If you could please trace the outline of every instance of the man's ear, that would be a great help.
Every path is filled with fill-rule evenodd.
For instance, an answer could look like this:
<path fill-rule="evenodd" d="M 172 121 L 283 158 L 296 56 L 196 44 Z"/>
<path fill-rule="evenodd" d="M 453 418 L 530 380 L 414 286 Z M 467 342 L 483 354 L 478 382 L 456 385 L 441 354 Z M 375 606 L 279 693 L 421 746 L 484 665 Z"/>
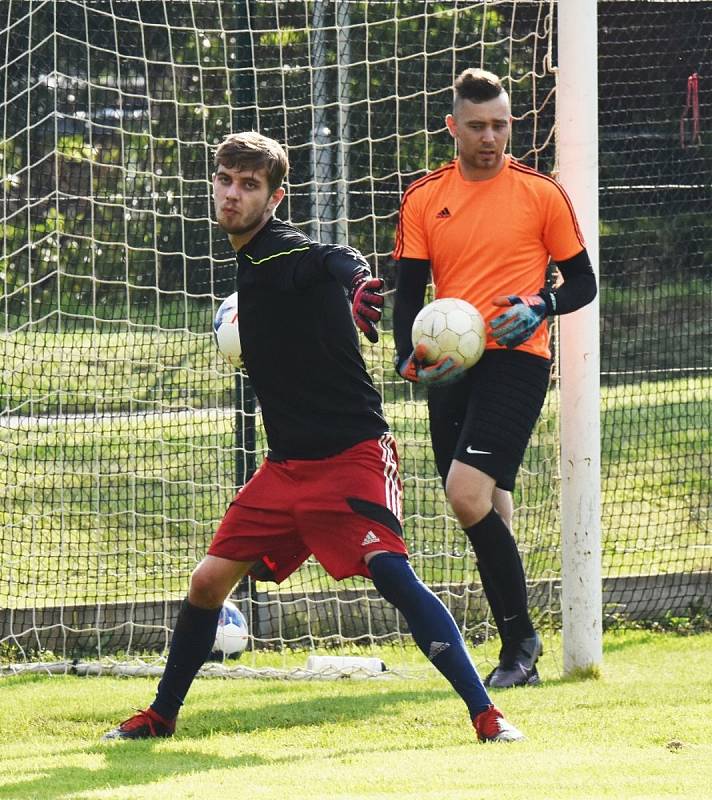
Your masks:
<path fill-rule="evenodd" d="M 452 114 L 447 114 L 445 119 L 446 125 L 449 131 L 450 135 L 454 138 L 456 138 L 456 122 Z"/>
<path fill-rule="evenodd" d="M 281 202 L 284 197 L 286 193 L 285 188 L 280 186 L 273 194 L 271 198 L 272 202 L 270 207 L 273 212 Z"/>

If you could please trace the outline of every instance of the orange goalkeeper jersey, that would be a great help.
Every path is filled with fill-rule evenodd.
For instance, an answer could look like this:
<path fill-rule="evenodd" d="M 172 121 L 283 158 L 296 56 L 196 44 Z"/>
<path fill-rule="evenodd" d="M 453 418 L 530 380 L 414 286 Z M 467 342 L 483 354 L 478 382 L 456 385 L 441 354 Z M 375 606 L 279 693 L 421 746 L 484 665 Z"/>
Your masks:
<path fill-rule="evenodd" d="M 533 295 L 544 286 L 549 259 L 560 261 L 572 258 L 586 247 L 571 202 L 562 187 L 553 179 L 506 156 L 504 168 L 493 178 L 481 181 L 467 181 L 462 178 L 457 159 L 417 180 L 405 192 L 402 199 L 393 258 L 430 260 L 436 298 L 457 297 L 467 300 L 479 310 L 487 323 L 505 309 L 492 305 L 492 299 L 499 295 Z M 548 325 L 544 322 L 532 337 L 517 348 L 546 358 L 550 357 Z M 487 348 L 502 349 L 488 337 Z"/>

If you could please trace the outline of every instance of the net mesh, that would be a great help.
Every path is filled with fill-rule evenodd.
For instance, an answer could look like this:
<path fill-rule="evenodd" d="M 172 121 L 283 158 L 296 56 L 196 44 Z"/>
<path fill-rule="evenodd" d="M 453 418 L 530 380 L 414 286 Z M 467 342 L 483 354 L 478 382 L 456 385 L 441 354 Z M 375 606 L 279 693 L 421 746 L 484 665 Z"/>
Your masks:
<path fill-rule="evenodd" d="M 711 276 L 712 230 L 707 212 L 712 194 L 711 126 L 712 88 L 712 3 L 599 3 L 599 80 L 601 307 L 603 533 L 604 599 L 610 622 L 625 613 L 652 620 L 678 616 L 710 616 L 712 582 L 710 422 L 712 418 Z"/>
<path fill-rule="evenodd" d="M 481 65 L 503 76 L 514 104 L 513 154 L 547 173 L 555 168 L 554 2 L 158 2 L 6 2 L 0 4 L 2 131 L 0 170 L 3 198 L 1 408 L 0 658 L 14 665 L 50 652 L 61 658 L 162 653 L 190 576 L 236 488 L 245 482 L 265 453 L 259 408 L 244 375 L 234 375 L 215 349 L 210 322 L 220 300 L 234 289 L 234 261 L 225 237 L 211 220 L 212 147 L 229 131 L 254 128 L 285 143 L 292 167 L 281 215 L 323 241 L 347 241 L 360 249 L 392 288 L 391 248 L 399 197 L 412 180 L 453 157 L 452 141 L 444 125 L 454 78 L 463 67 Z M 684 114 L 689 75 L 709 65 L 709 4 L 665 4 L 601 2 L 601 213 L 604 412 L 604 571 L 608 620 L 656 617 L 665 580 L 668 612 L 709 597 L 710 398 L 709 255 L 709 92 L 702 79 Z M 446 505 L 430 452 L 424 397 L 392 373 L 388 308 L 380 343 L 363 347 L 402 453 L 407 539 L 415 568 L 449 605 L 468 640 L 486 640 L 490 628 L 472 553 Z M 311 560 L 282 586 L 245 581 L 234 594 L 250 625 L 252 649 L 333 646 L 399 640 L 408 632 L 403 622 L 360 578 L 336 584 Z M 559 621 L 558 404 L 555 380 L 516 488 L 515 527 L 530 581 L 532 607 L 538 623 Z M 672 21 L 692 60 L 683 69 L 666 36 Z"/>

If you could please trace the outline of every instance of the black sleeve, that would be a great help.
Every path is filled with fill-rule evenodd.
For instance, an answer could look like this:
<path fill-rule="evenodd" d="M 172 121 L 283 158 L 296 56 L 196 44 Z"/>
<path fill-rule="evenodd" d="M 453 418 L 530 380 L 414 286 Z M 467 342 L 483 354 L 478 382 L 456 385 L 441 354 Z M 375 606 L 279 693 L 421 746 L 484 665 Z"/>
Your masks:
<path fill-rule="evenodd" d="M 549 313 L 555 315 L 568 314 L 588 304 L 595 298 L 597 291 L 595 275 L 586 250 L 585 249 L 573 257 L 564 261 L 556 262 L 564 282 L 556 289 L 542 289 L 539 293 L 546 302 Z"/>
<path fill-rule="evenodd" d="M 357 275 L 371 275 L 370 265 L 363 255 L 353 248 L 347 246 L 313 243 L 308 253 L 298 260 L 295 270 L 295 283 L 298 288 L 306 288 L 312 285 L 334 279 L 348 290 Z"/>
<path fill-rule="evenodd" d="M 321 245 L 328 248 L 325 257 L 325 263 L 328 270 L 333 277 L 347 289 L 351 289 L 354 279 L 358 276 L 371 276 L 371 271 L 369 263 L 361 253 L 353 248 L 341 245 Z"/>
<path fill-rule="evenodd" d="M 430 275 L 430 264 L 429 260 L 411 259 L 406 258 L 396 262 L 396 284 L 393 314 L 393 328 L 398 364 L 409 357 L 412 351 L 411 331 L 413 322 L 417 314 L 423 306 L 426 290 Z"/>

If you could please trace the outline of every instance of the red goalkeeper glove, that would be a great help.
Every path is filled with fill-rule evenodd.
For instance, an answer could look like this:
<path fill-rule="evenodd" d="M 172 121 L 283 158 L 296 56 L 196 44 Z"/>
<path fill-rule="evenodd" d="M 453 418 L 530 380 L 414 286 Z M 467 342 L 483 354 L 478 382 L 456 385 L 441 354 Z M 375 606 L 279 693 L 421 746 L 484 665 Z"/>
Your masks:
<path fill-rule="evenodd" d="M 451 356 L 444 357 L 432 364 L 426 364 L 424 360 L 427 348 L 422 344 L 417 346 L 412 354 L 397 365 L 398 373 L 406 380 L 427 386 L 444 385 L 460 379 L 465 373 L 464 365 L 455 361 Z"/>
<path fill-rule="evenodd" d="M 375 324 L 381 319 L 384 300 L 381 293 L 384 283 L 382 279 L 373 277 L 367 273 L 359 273 L 354 278 L 349 293 L 352 309 L 352 314 L 355 324 L 371 343 L 378 342 L 378 332 Z"/>
<path fill-rule="evenodd" d="M 538 295 L 519 296 L 515 295 L 495 297 L 492 302 L 496 306 L 509 306 L 505 312 L 492 319 L 490 326 L 493 337 L 497 343 L 510 349 L 518 346 L 530 338 L 548 315 L 549 309 L 544 297 Z"/>

